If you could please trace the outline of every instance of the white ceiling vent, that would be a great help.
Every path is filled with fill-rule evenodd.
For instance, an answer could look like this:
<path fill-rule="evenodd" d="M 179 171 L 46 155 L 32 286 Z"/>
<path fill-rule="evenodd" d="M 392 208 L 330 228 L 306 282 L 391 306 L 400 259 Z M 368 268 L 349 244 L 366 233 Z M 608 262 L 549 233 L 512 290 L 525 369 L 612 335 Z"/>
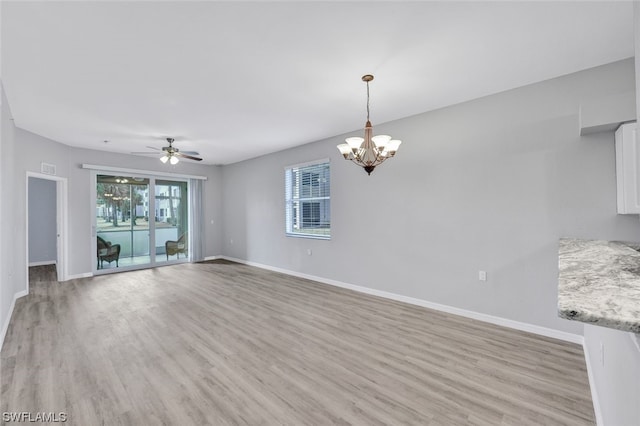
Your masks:
<path fill-rule="evenodd" d="M 46 163 L 42 162 L 41 165 L 41 173 L 51 175 L 56 175 L 56 166 L 53 164 Z"/>

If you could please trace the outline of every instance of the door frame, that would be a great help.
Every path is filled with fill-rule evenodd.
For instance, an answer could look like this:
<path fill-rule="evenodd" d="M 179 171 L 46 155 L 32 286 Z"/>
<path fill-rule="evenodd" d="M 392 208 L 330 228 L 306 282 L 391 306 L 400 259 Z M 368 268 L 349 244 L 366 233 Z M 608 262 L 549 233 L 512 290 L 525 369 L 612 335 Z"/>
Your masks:
<path fill-rule="evenodd" d="M 25 255 L 26 273 L 25 271 L 27 295 L 29 292 L 29 222 L 28 218 L 29 214 L 29 178 L 32 177 L 56 182 L 56 233 L 57 237 L 56 246 L 56 259 L 57 281 L 66 281 L 68 278 L 68 246 L 67 242 L 68 218 L 68 182 L 67 178 L 53 175 L 27 171 L 25 180 L 26 194 L 25 198 L 27 217 L 25 229 L 26 250 Z"/>
<path fill-rule="evenodd" d="M 172 180 L 187 183 L 186 201 L 187 203 L 187 220 L 189 221 L 188 240 L 191 241 L 192 233 L 190 221 L 191 219 L 191 206 L 189 184 L 189 176 L 149 171 L 94 166 L 88 167 L 91 171 L 91 183 L 92 187 L 89 199 L 91 206 L 92 215 L 91 222 L 92 253 L 96 253 L 97 247 L 97 219 L 95 215 L 95 208 L 97 200 L 96 188 L 98 175 L 107 175 L 111 176 L 124 175 L 128 177 L 139 177 L 149 179 L 149 195 L 148 199 L 149 203 L 149 218 L 155 210 L 155 189 L 157 180 Z M 187 258 L 157 262 L 156 247 L 156 231 L 155 222 L 150 221 L 149 230 L 149 263 L 137 265 L 126 266 L 115 269 L 98 269 L 96 263 L 92 261 L 92 272 L 93 276 L 129 271 L 146 269 L 175 264 L 191 262 L 191 253 Z"/>
<path fill-rule="evenodd" d="M 104 168 L 108 170 L 96 169 L 91 169 L 91 190 L 90 195 L 91 213 L 91 235 L 92 245 L 91 252 L 95 255 L 97 251 L 97 238 L 98 233 L 95 209 L 97 201 L 97 195 L 96 191 L 98 175 L 118 176 L 123 174 Z M 151 231 L 151 223 L 149 229 L 149 263 L 144 264 L 120 267 L 115 269 L 98 269 L 96 260 L 92 258 L 92 273 L 94 276 L 149 268 L 155 267 L 155 260 L 151 255 L 151 247 L 155 244 L 154 235 Z M 124 173 L 128 177 L 139 177 L 149 179 L 148 189 L 149 195 L 154 187 L 152 175 L 145 173 Z"/>

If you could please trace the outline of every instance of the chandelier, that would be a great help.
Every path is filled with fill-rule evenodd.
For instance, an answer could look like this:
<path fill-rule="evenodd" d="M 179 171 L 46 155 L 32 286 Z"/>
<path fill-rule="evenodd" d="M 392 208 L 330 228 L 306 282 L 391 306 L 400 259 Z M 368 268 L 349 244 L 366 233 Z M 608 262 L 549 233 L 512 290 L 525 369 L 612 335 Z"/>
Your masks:
<path fill-rule="evenodd" d="M 365 126 L 364 138 L 360 137 L 352 137 L 346 138 L 344 143 L 337 146 L 344 159 L 349 160 L 362 167 L 370 175 L 374 168 L 389 158 L 394 156 L 397 151 L 401 141 L 393 139 L 387 135 L 382 135 L 372 136 L 373 131 L 369 116 L 370 115 L 369 100 L 369 82 L 374 79 L 373 75 L 363 75 L 362 80 L 367 84 L 367 120 Z"/>

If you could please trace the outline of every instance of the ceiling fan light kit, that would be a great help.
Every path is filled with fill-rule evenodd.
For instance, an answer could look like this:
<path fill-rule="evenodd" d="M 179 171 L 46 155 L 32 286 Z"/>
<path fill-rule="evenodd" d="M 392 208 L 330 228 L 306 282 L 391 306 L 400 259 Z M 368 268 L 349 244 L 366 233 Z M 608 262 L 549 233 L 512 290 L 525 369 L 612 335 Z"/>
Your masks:
<path fill-rule="evenodd" d="M 344 143 L 336 146 L 345 159 L 349 160 L 362 167 L 370 175 L 376 166 L 395 155 L 401 142 L 387 135 L 379 135 L 373 136 L 373 129 L 369 117 L 370 113 L 369 102 L 369 82 L 374 79 L 373 75 L 363 75 L 362 80 L 367 84 L 367 120 L 365 126 L 365 131 L 364 138 L 360 137 L 352 137 L 346 138 Z"/>
<path fill-rule="evenodd" d="M 177 164 L 179 162 L 179 158 L 174 154 L 165 154 L 164 156 L 160 158 L 160 161 L 163 163 L 167 163 L 168 160 L 170 164 L 173 165 Z"/>

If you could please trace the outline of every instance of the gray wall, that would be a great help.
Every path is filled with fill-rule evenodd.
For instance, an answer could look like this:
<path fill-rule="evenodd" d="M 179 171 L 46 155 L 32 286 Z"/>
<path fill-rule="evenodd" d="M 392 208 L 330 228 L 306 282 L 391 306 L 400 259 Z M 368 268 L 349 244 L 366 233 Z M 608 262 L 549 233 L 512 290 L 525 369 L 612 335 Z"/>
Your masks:
<path fill-rule="evenodd" d="M 29 264 L 47 262 L 54 263 L 57 259 L 57 217 L 56 182 L 51 180 L 29 177 L 28 182 L 28 214 Z"/>
<path fill-rule="evenodd" d="M 15 239 L 19 237 L 14 225 L 16 213 L 13 207 L 16 181 L 14 175 L 15 127 L 13 123 L 10 108 L 2 88 L 1 101 L 0 163 L 0 291 L 0 318 L 2 330 L 8 325 L 9 317 L 9 309 L 15 294 L 25 289 L 24 287 L 25 271 L 15 264 L 14 260 L 25 257 L 25 251 L 16 252 L 14 245 Z"/>
<path fill-rule="evenodd" d="M 613 132 L 579 137 L 579 106 L 583 102 L 634 90 L 634 65 L 631 59 L 377 126 L 373 130 L 404 140 L 397 157 L 380 166 L 369 176 L 361 169 L 343 160 L 335 147 L 347 134 L 223 168 L 224 255 L 241 259 L 553 329 L 582 334 L 582 325 L 557 318 L 557 243 L 561 236 L 601 239 L 640 240 L 640 224 L 637 217 L 617 216 Z M 284 230 L 284 166 L 331 156 L 332 165 L 332 239 L 327 241 L 285 237 Z M 478 270 L 488 271 L 488 282 L 478 282 Z M 361 135 L 361 129 L 349 135 Z"/>

